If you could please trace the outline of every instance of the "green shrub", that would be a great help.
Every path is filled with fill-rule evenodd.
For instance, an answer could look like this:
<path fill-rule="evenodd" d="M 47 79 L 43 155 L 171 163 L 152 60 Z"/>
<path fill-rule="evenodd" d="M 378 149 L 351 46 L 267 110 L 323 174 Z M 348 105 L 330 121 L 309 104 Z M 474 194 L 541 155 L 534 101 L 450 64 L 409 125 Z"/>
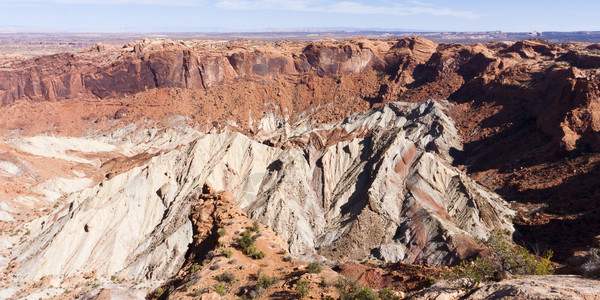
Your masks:
<path fill-rule="evenodd" d="M 488 280 L 494 276 L 497 270 L 495 266 L 486 258 L 477 257 L 475 260 L 464 260 L 456 267 L 453 270 L 449 277 L 451 281 L 458 283 L 461 288 L 466 289 L 470 289 L 476 286 L 484 280 Z"/>
<path fill-rule="evenodd" d="M 381 82 L 385 79 L 387 74 L 384 72 L 380 70 L 377 70 L 376 73 L 378 82 Z"/>
<path fill-rule="evenodd" d="M 551 250 L 547 252 L 542 258 L 536 259 L 535 255 L 531 254 L 525 249 L 511 242 L 506 233 L 499 230 L 492 230 L 487 240 L 482 242 L 493 250 L 494 262 L 487 258 L 478 257 L 473 260 L 466 260 L 461 262 L 448 276 L 451 281 L 458 282 L 461 288 L 466 289 L 470 289 L 484 281 L 504 279 L 505 274 L 520 275 L 548 275 L 554 273 L 554 268 L 550 260 L 553 254 Z"/>
<path fill-rule="evenodd" d="M 383 288 L 385 289 L 381 289 L 378 294 L 379 298 L 383 300 L 397 300 L 401 299 L 399 297 L 393 289 L 389 288 Z"/>
<path fill-rule="evenodd" d="M 307 296 L 310 292 L 309 287 L 309 283 L 308 281 L 304 279 L 301 279 L 296 282 L 296 290 L 300 297 L 301 298 L 303 298 Z"/>
<path fill-rule="evenodd" d="M 537 263 L 534 273 L 536 275 L 545 275 L 554 274 L 555 269 L 550 260 L 553 256 L 553 254 L 554 254 L 552 250 L 548 250 L 545 254 Z"/>
<path fill-rule="evenodd" d="M 226 235 L 226 230 L 223 228 L 222 228 L 218 230 L 218 236 L 221 237 Z"/>
<path fill-rule="evenodd" d="M 156 298 L 160 298 L 164 293 L 165 292 L 164 288 L 160 287 L 158 288 L 153 292 L 155 293 L 153 293 Z"/>
<path fill-rule="evenodd" d="M 241 237 L 239 241 L 239 245 L 243 252 L 246 253 L 246 251 L 249 247 L 253 247 L 258 237 L 257 235 L 252 235 L 252 231 L 248 230 L 247 230 L 243 232 Z"/>
<path fill-rule="evenodd" d="M 259 222 L 255 220 L 252 225 L 251 231 L 256 232 L 257 232 L 261 229 L 260 228 Z"/>
<path fill-rule="evenodd" d="M 258 277 L 256 285 L 258 288 L 267 289 L 272 285 L 276 283 L 279 279 L 279 278 L 275 276 L 271 277 L 268 276 L 263 274 Z"/>
<path fill-rule="evenodd" d="M 317 274 L 321 272 L 323 269 L 323 268 L 319 262 L 315 261 L 310 263 L 309 263 L 307 267 L 307 272 L 309 273 L 313 273 Z"/>
<path fill-rule="evenodd" d="M 254 253 L 250 256 L 254 259 L 262 259 L 266 257 L 266 256 L 265 252 L 261 251 L 259 251 Z"/>
<path fill-rule="evenodd" d="M 224 283 L 218 282 L 220 283 L 215 284 L 214 288 L 217 293 L 222 296 L 225 295 L 226 291 L 226 287 Z"/>
<path fill-rule="evenodd" d="M 366 287 L 362 287 L 357 291 L 356 291 L 351 299 L 356 300 L 378 300 L 378 296 L 377 293 L 370 288 Z"/>
<path fill-rule="evenodd" d="M 377 300 L 379 295 L 371 289 L 367 287 L 363 287 L 355 281 L 349 279 L 345 277 L 340 277 L 335 285 L 341 300 Z"/>
<path fill-rule="evenodd" d="M 222 254 L 228 258 L 231 258 L 233 254 L 233 251 L 230 249 L 222 248 L 220 252 L 222 253 L 220 254 Z"/>
<path fill-rule="evenodd" d="M 195 273 L 199 270 L 201 269 L 201 265 L 197 264 L 195 264 L 191 269 L 191 273 Z"/>
<path fill-rule="evenodd" d="M 249 247 L 244 250 L 243 249 L 244 254 L 248 255 L 246 256 L 251 256 L 255 255 L 258 251 L 259 250 L 255 247 Z"/>
<path fill-rule="evenodd" d="M 492 249 L 498 257 L 500 265 L 500 272 L 506 272 L 515 275 L 547 275 L 555 273 L 551 263 L 549 259 L 553 256 L 553 251 L 548 251 L 540 260 L 536 260 L 536 257 L 525 249 L 511 242 L 504 232 L 497 230 L 492 230 L 488 239 L 483 243 Z"/>
<path fill-rule="evenodd" d="M 261 259 L 265 257 L 266 255 L 263 251 L 259 251 L 254 245 L 258 236 L 256 235 L 252 235 L 252 231 L 250 230 L 246 230 L 242 235 L 242 236 L 239 241 L 239 245 L 242 250 L 243 253 L 248 256 L 253 258 L 254 259 Z"/>

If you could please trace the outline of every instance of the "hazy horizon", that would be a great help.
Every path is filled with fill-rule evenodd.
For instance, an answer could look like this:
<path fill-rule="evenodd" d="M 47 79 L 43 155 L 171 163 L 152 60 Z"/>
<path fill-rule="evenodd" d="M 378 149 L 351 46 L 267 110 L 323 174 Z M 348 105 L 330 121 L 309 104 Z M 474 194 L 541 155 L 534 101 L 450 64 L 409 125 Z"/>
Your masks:
<path fill-rule="evenodd" d="M 398 29 L 374 28 L 302 28 L 276 29 L 264 28 L 266 29 L 248 30 L 216 30 L 178 31 L 145 31 L 141 30 L 123 31 L 80 31 L 58 30 L 37 30 L 33 29 L 27 30 L 11 29 L 5 30 L 0 28 L 0 34 L 24 33 L 37 34 L 64 34 L 87 35 L 105 35 L 150 34 L 154 35 L 193 34 L 204 34 L 211 35 L 243 33 L 255 34 L 268 33 L 318 33 L 322 32 L 326 33 L 331 32 L 360 32 L 403 33 L 431 33 L 435 34 L 452 33 L 492 33 L 497 32 L 506 33 L 525 34 L 534 32 L 545 33 L 582 33 L 587 32 L 600 33 L 600 30 L 547 31 L 505 31 L 497 30 L 475 31 L 445 31 Z"/>

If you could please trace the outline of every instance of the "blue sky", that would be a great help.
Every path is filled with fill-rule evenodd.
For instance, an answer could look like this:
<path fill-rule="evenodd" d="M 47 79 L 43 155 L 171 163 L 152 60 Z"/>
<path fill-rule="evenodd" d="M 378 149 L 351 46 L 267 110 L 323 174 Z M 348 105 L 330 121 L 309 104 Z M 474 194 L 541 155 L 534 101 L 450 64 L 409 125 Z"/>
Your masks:
<path fill-rule="evenodd" d="M 471 1 L 461 0 L 452 1 L 433 0 L 403 1 L 381 0 L 302 0 L 294 1 L 272 0 L 105 0 L 0 0 L 0 31 L 60 31 L 83 32 L 149 32 L 172 31 L 248 31 L 340 28 L 421 30 L 426 31 L 489 31 L 493 30 L 512 31 L 559 31 L 600 30 L 600 0 L 545 1 L 529 0 L 475 0 Z"/>

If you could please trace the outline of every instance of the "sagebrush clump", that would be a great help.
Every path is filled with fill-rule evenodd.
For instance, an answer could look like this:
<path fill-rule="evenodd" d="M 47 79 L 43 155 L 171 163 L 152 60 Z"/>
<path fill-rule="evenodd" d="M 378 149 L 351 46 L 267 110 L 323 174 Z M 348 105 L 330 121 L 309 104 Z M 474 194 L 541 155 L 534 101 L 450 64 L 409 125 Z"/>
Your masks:
<path fill-rule="evenodd" d="M 499 230 L 493 230 L 484 244 L 490 247 L 498 257 L 500 265 L 499 272 L 503 273 L 505 272 L 512 275 L 545 275 L 554 273 L 554 269 L 549 259 L 554 255 L 552 250 L 547 251 L 541 259 L 536 259 L 535 255 L 531 254 L 524 248 L 512 243 L 507 235 L 507 233 Z"/>
<path fill-rule="evenodd" d="M 230 283 L 236 280 L 237 278 L 235 274 L 230 271 L 227 271 L 217 276 L 214 278 L 220 282 Z"/>
<path fill-rule="evenodd" d="M 593 249 L 590 249 L 589 257 L 588 261 L 584 263 L 581 267 L 585 276 L 596 278 L 600 278 L 600 249 L 596 248 L 591 248 Z"/>
<path fill-rule="evenodd" d="M 487 259 L 485 258 L 478 257 L 473 260 L 465 260 L 455 267 L 449 276 L 449 279 L 453 282 L 458 283 L 461 288 L 465 289 L 469 289 L 476 286 L 481 282 L 492 279 L 497 271 L 496 266 Z"/>

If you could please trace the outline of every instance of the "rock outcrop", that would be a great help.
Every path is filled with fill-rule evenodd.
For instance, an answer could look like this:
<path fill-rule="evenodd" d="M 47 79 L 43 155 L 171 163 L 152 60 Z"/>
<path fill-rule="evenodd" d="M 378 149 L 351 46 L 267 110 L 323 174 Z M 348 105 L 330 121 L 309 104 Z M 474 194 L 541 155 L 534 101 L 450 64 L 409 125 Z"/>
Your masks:
<path fill-rule="evenodd" d="M 0 98 L 4 106 L 20 99 L 29 99 L 35 101 L 44 101 L 62 100 L 94 95 L 101 98 L 126 94 L 132 94 L 155 88 L 177 88 L 204 89 L 238 79 L 248 79 L 267 78 L 280 74 L 291 75 L 314 71 L 320 76 L 331 76 L 337 74 L 350 75 L 364 72 L 375 64 L 381 64 L 371 49 L 361 47 L 355 43 L 347 43 L 335 45 L 331 43 L 312 43 L 298 53 L 291 52 L 284 46 L 267 46 L 257 49 L 253 47 L 237 47 L 233 45 L 216 45 L 220 51 L 213 53 L 214 45 L 200 41 L 178 42 L 158 40 L 144 40 L 137 43 L 128 44 L 120 51 L 92 51 L 76 54 L 62 54 L 34 59 L 13 64 L 0 70 Z"/>
<path fill-rule="evenodd" d="M 470 299 L 474 300 L 485 299 L 526 299 L 530 300 L 543 299 L 578 299 L 593 300 L 600 299 L 600 290 L 597 285 L 597 281 L 592 279 L 588 279 L 577 276 L 560 276 L 528 276 L 523 278 L 508 280 L 496 283 L 492 283 L 482 286 L 472 293 L 465 295 L 464 291 L 437 284 L 407 299 L 416 300 L 439 299 Z"/>
<path fill-rule="evenodd" d="M 338 124 L 296 134 L 294 140 L 309 140 L 305 145 L 279 148 L 265 145 L 238 133 L 204 134 L 183 147 L 157 155 L 123 173 L 113 175 L 94 186 L 67 196 L 67 206 L 30 224 L 30 239 L 14 251 L 19 268 L 15 275 L 23 280 L 36 280 L 45 276 L 71 276 L 88 273 L 106 277 L 116 275 L 135 280 L 162 279 L 172 276 L 180 269 L 191 240 L 192 228 L 189 218 L 190 199 L 196 198 L 203 184 L 210 183 L 217 189 L 229 190 L 238 199 L 237 204 L 255 218 L 272 228 L 287 242 L 292 255 L 308 257 L 317 252 L 331 258 L 342 255 L 354 259 L 372 255 L 385 261 L 422 262 L 433 264 L 451 264 L 478 251 L 473 237 L 483 237 L 494 228 L 513 230 L 508 218 L 512 214 L 500 197 L 474 182 L 451 165 L 449 151 L 462 146 L 452 122 L 443 112 L 443 105 L 429 101 L 417 104 L 392 103 L 365 114 L 353 116 Z M 316 135 L 324 139 L 326 147 L 315 147 L 308 138 Z"/>
<path fill-rule="evenodd" d="M 291 254 L 302 255 L 311 254 L 313 248 L 319 248 L 321 253 L 330 257 L 342 256 L 355 259 L 371 254 L 386 261 L 423 262 L 434 264 L 451 264 L 462 258 L 472 255 L 477 247 L 472 237 L 483 237 L 493 228 L 512 229 L 506 218 L 512 214 L 499 197 L 469 179 L 451 166 L 448 151 L 462 147 L 451 120 L 443 112 L 441 106 L 431 101 L 415 105 L 392 103 L 365 115 L 352 117 L 339 125 L 340 131 L 349 135 L 343 140 L 335 143 L 330 140 L 325 144 L 332 144 L 320 153 L 307 146 L 301 154 L 295 148 L 284 152 L 269 167 L 255 201 L 246 209 L 251 216 L 272 227 L 289 241 Z M 366 137 L 360 137 L 362 132 L 370 132 Z"/>

